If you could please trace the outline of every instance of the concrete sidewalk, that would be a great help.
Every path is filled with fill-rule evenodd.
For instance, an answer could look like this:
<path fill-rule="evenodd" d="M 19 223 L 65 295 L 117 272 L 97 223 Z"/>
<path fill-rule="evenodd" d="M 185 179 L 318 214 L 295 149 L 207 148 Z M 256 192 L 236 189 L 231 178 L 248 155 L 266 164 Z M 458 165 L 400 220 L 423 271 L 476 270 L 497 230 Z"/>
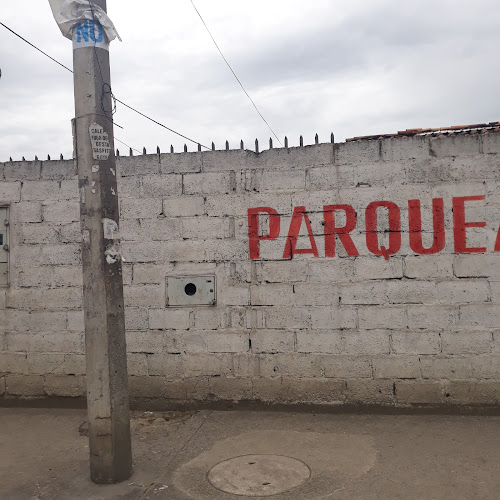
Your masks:
<path fill-rule="evenodd" d="M 88 444 L 83 423 L 87 417 L 84 410 L 0 408 L 0 499 L 121 499 L 222 500 L 269 497 L 277 500 L 292 499 L 500 499 L 500 417 L 490 416 L 320 414 L 284 412 L 222 411 L 135 413 L 132 423 L 134 462 L 134 475 L 130 480 L 117 485 L 96 486 L 88 478 Z"/>

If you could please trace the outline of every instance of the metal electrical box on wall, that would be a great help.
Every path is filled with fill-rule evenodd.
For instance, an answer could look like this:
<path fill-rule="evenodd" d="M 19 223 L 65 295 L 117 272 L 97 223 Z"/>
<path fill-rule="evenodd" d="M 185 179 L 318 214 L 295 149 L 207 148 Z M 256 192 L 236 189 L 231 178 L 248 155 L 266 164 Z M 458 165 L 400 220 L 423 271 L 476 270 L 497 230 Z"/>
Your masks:
<path fill-rule="evenodd" d="M 0 287 L 7 287 L 9 284 L 9 216 L 9 211 L 8 207 L 0 206 Z"/>
<path fill-rule="evenodd" d="M 216 281 L 215 276 L 187 276 L 185 277 L 166 277 L 166 305 L 179 307 L 181 306 L 204 305 L 216 305 Z"/>

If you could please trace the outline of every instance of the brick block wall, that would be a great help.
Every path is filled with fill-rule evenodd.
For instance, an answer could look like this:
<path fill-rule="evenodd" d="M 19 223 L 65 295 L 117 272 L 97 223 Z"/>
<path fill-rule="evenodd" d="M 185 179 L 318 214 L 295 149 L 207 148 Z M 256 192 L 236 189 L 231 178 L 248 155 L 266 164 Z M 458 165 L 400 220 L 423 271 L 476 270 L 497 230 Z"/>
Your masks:
<path fill-rule="evenodd" d="M 130 396 L 180 401 L 255 400 L 274 403 L 365 404 L 401 405 L 424 404 L 499 405 L 500 390 L 500 133 L 388 139 L 270 150 L 258 154 L 242 150 L 121 157 L 117 159 Z M 0 204 L 10 205 L 10 286 L 0 290 L 0 398 L 84 395 L 85 391 L 84 321 L 82 303 L 78 181 L 74 161 L 0 162 Z M 166 306 L 166 277 L 216 275 L 218 300 L 215 306 L 170 307 Z"/>

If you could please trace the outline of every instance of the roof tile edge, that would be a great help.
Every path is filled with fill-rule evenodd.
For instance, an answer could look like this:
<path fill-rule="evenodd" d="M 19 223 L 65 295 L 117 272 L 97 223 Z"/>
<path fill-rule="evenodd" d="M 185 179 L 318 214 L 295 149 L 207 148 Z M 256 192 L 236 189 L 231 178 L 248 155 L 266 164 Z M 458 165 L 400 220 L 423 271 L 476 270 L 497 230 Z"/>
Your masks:
<path fill-rule="evenodd" d="M 428 136 L 439 137 L 452 135 L 467 134 L 487 133 L 491 131 L 500 132 L 500 122 L 491 122 L 489 123 L 453 126 L 438 128 L 425 128 L 407 129 L 404 131 L 398 131 L 397 133 L 360 136 L 346 139 L 346 142 L 351 142 L 373 140 L 379 140 L 393 138 L 404 138 L 418 136 Z"/>

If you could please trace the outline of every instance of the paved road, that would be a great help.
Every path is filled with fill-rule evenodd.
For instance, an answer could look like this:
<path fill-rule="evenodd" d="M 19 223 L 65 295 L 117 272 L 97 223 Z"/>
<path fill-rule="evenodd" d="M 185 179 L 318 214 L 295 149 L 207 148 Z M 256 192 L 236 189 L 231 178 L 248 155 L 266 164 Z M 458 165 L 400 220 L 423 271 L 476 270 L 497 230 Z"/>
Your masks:
<path fill-rule="evenodd" d="M 0 499 L 107 499 L 236 500 L 267 497 L 274 500 L 397 499 L 500 499 L 500 416 L 398 415 L 326 414 L 242 411 L 235 412 L 205 411 L 186 413 L 135 413 L 132 422 L 134 460 L 134 475 L 130 480 L 117 485 L 96 486 L 88 478 L 88 446 L 85 434 L 85 411 L 0 408 Z"/>

